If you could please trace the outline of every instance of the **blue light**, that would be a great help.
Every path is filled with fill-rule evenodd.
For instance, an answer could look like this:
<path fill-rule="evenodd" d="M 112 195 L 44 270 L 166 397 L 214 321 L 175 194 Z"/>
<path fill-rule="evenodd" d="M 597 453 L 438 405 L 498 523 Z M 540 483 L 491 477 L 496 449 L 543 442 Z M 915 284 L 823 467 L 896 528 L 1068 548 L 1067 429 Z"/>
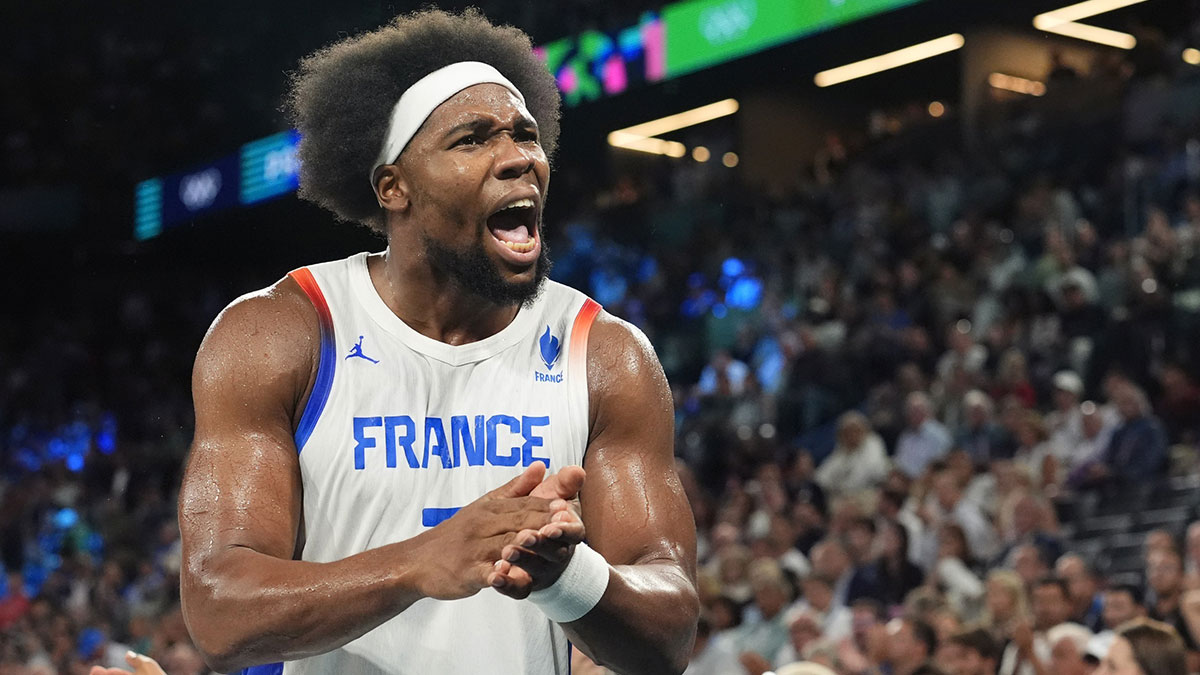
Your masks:
<path fill-rule="evenodd" d="M 79 519 L 77 512 L 73 509 L 69 508 L 63 508 L 54 515 L 53 520 L 55 527 L 62 529 L 69 529 L 73 527 L 78 523 Z"/>
<path fill-rule="evenodd" d="M 753 277 L 742 277 L 734 281 L 727 292 L 725 298 L 726 303 L 730 306 L 738 309 L 749 310 L 757 307 L 762 298 L 763 286 L 761 281 Z"/>
<path fill-rule="evenodd" d="M 719 303 L 712 306 L 712 313 L 715 318 L 722 319 L 727 316 L 727 309 L 725 305 Z"/>
<path fill-rule="evenodd" d="M 111 430 L 105 429 L 96 434 L 96 445 L 100 452 L 107 455 L 112 453 L 115 449 L 116 445 L 115 435 Z"/>
<path fill-rule="evenodd" d="M 732 277 L 738 277 L 742 275 L 746 272 L 746 265 L 739 259 L 735 257 L 731 257 L 724 260 L 721 267 L 723 276 Z"/>
<path fill-rule="evenodd" d="M 70 453 L 66 459 L 66 465 L 69 470 L 76 473 L 81 472 L 84 467 L 84 458 L 82 454 L 78 453 Z"/>

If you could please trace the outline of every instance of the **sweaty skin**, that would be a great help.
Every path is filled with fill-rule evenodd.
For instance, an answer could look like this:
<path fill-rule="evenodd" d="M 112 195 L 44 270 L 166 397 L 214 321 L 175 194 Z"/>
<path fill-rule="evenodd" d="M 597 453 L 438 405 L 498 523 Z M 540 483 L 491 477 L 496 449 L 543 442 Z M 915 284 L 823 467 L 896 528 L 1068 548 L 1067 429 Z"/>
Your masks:
<path fill-rule="evenodd" d="M 584 468 L 569 467 L 546 479 L 541 463 L 464 508 L 451 519 L 412 538 L 329 563 L 300 561 L 302 486 L 293 435 L 316 377 L 320 331 L 315 309 L 293 280 L 286 278 L 266 290 L 238 299 L 217 318 L 199 350 L 193 376 L 197 432 L 181 488 L 179 510 L 183 544 L 182 605 L 190 633 L 209 665 L 220 671 L 320 654 L 350 642 L 424 598 L 457 599 L 491 588 L 519 599 L 554 582 L 583 538 L 610 563 L 609 585 L 600 603 L 583 618 L 564 626 L 573 643 L 598 662 L 622 673 L 679 673 L 687 666 L 699 608 L 695 584 L 695 526 L 674 467 L 672 401 L 662 369 L 644 335 L 603 312 L 593 325 L 588 348 L 590 430 Z M 463 290 L 434 268 L 418 243 L 424 237 L 450 248 L 481 246 L 506 284 L 530 283 L 536 279 L 535 256 L 508 251 L 487 228 L 487 217 L 513 195 L 530 196 L 541 211 L 549 181 L 549 164 L 537 141 L 536 124 L 516 98 L 499 85 L 477 85 L 464 90 L 435 110 L 397 163 L 377 171 L 376 195 L 388 215 L 389 251 L 368 261 L 372 282 L 392 311 L 421 333 L 450 344 L 467 344 L 497 333 L 515 317 L 519 307 L 493 303 Z"/>

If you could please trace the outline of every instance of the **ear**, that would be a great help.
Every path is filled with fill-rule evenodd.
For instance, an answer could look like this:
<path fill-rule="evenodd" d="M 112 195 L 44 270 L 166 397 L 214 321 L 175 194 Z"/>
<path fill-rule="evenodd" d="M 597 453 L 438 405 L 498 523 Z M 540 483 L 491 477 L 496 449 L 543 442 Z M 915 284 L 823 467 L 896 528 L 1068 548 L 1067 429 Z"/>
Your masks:
<path fill-rule="evenodd" d="M 402 212 L 406 211 L 410 206 L 409 187 L 406 179 L 400 167 L 396 163 L 379 167 L 375 173 L 375 191 L 377 200 L 382 208 L 389 211 Z"/>

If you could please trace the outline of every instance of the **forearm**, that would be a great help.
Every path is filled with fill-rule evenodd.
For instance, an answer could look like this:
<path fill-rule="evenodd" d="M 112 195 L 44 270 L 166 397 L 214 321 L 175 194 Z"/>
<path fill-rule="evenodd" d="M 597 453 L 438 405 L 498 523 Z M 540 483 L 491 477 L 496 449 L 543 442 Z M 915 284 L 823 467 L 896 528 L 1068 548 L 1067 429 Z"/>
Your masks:
<path fill-rule="evenodd" d="M 185 576 L 182 595 L 183 610 L 192 638 L 212 668 L 225 672 L 253 665 L 307 657 L 332 650 L 357 638 L 401 612 L 422 597 L 415 583 L 406 550 L 408 541 L 360 553 L 336 562 L 324 563 L 280 559 L 238 546 L 214 555 L 207 564 L 198 565 Z"/>
<path fill-rule="evenodd" d="M 661 562 L 633 565 L 611 566 L 608 586 L 599 604 L 579 620 L 562 625 L 572 642 L 597 663 L 623 675 L 681 673 L 686 666 L 694 639 L 700 605 L 694 585 L 676 563 Z"/>

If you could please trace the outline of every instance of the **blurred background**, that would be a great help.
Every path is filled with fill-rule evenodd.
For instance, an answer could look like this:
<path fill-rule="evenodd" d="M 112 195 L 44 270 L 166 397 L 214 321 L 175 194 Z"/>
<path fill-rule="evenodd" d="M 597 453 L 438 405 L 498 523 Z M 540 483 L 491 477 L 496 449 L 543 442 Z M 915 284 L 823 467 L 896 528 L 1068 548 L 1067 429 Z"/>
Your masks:
<path fill-rule="evenodd" d="M 989 655 L 1000 673 L 1032 673 L 1032 658 L 1056 673 L 1087 672 L 1086 652 L 1122 621 L 1144 613 L 1175 625 L 1200 667 L 1200 471 L 1200 3 L 1195 0 L 1094 0 L 1064 8 L 1064 0 L 682 0 L 671 5 L 651 0 L 477 1 L 489 18 L 526 30 L 564 92 L 563 132 L 545 219 L 556 279 L 582 290 L 650 335 L 675 392 L 678 465 L 697 519 L 704 618 L 690 673 L 760 674 L 794 661 L 819 661 L 839 673 L 993 673 L 966 665 L 970 653 Z M 338 37 L 373 29 L 417 5 L 396 2 L 72 3 L 53 1 L 5 6 L 0 34 L 0 280 L 6 296 L 0 338 L 0 674 L 86 673 L 90 664 L 120 665 L 126 647 L 152 654 L 173 675 L 208 672 L 189 642 L 178 607 L 179 544 L 174 502 L 192 430 L 189 370 L 205 329 L 226 303 L 303 265 L 384 247 L 383 240 L 296 199 L 295 138 L 279 110 L 287 74 L 304 55 Z"/>

